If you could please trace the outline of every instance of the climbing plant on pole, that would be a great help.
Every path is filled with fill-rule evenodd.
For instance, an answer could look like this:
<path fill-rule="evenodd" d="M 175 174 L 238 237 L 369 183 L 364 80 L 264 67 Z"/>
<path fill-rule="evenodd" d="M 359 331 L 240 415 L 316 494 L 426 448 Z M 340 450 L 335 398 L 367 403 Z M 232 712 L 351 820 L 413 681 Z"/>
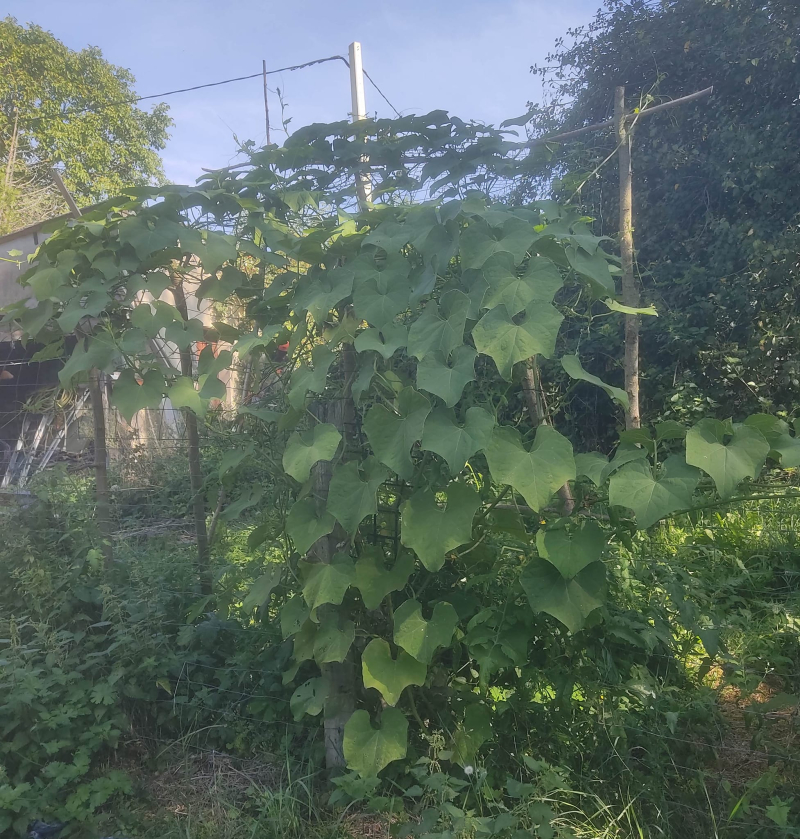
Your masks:
<path fill-rule="evenodd" d="M 91 367 L 117 373 L 112 398 L 122 412 L 157 405 L 164 396 L 201 416 L 218 390 L 217 374 L 236 357 L 271 356 L 286 341 L 289 353 L 275 374 L 268 406 L 245 406 L 248 421 L 269 424 L 286 440 L 275 477 L 286 492 L 285 569 L 259 582 L 258 600 L 266 605 L 279 585 L 290 591 L 277 619 L 294 652 L 283 682 L 296 685 L 290 707 L 296 718 L 323 717 L 327 766 L 371 778 L 407 755 L 432 724 L 449 731 L 451 761 L 466 766 L 492 738 L 497 699 L 490 685 L 525 665 L 542 615 L 573 636 L 603 621 L 607 595 L 605 556 L 608 542 L 700 505 L 728 502 L 771 461 L 797 466 L 800 440 L 784 422 L 761 414 L 742 423 L 709 419 L 688 430 L 673 423 L 623 432 L 614 456 L 578 452 L 557 429 L 523 413 L 514 399 L 533 360 L 553 357 L 565 314 L 561 289 L 579 289 L 617 315 L 615 260 L 577 217 L 549 202 L 514 208 L 491 200 L 491 186 L 526 163 L 502 137 L 438 116 L 371 124 L 369 152 L 347 123 L 299 131 L 285 149 L 254 152 L 248 168 L 215 172 L 198 188 L 141 193 L 61 229 L 42 247 L 25 279 L 39 299 L 37 308 L 10 314 L 28 334 L 57 341 L 62 319 L 94 318 L 103 326 L 73 352 L 61 375 L 65 381 Z M 204 267 L 203 293 L 246 305 L 246 325 L 215 324 L 232 346 L 227 354 L 199 356 L 193 377 L 166 369 L 145 347 L 150 334 L 187 347 L 201 335 L 172 305 L 156 299 L 167 287 L 167 273 L 189 255 Z M 501 603 L 476 598 L 470 577 L 475 558 L 503 548 L 502 512 L 512 512 L 525 548 Z M 623 407 L 625 392 L 585 372 L 578 355 L 560 360 L 569 376 L 592 383 Z M 375 204 L 359 210 L 354 201 L 354 173 L 373 166 Z M 132 304 L 141 289 L 155 299 L 144 308 Z M 455 679 L 466 661 L 473 676 Z M 569 507 L 557 493 L 571 486 Z"/>

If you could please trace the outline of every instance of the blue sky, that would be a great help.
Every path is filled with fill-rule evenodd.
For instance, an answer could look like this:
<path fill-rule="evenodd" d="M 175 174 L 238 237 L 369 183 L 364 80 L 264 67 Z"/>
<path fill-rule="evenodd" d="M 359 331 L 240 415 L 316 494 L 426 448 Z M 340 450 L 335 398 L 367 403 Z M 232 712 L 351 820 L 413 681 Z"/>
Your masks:
<path fill-rule="evenodd" d="M 459 116 L 494 123 L 524 112 L 526 102 L 541 98 L 541 83 L 528 72 L 531 64 L 542 62 L 557 38 L 571 27 L 589 22 L 602 0 L 407 0 L 401 3 L 355 0 L 284 0 L 280 3 L 245 0 L 128 0 L 111 4 L 105 0 L 6 0 L 5 11 L 22 22 L 34 22 L 48 29 L 72 49 L 98 45 L 107 60 L 133 71 L 139 96 L 259 72 L 264 58 L 269 70 L 335 54 L 346 55 L 351 40 L 362 42 L 365 67 L 401 113 L 425 113 L 439 107 Z M 203 168 L 221 167 L 236 158 L 235 138 L 263 143 L 265 134 L 261 79 L 256 79 L 166 98 L 175 126 L 163 157 L 166 174 L 174 182 L 193 182 Z M 345 65 L 337 62 L 269 77 L 269 87 L 283 90 L 292 129 L 311 122 L 345 119 L 350 109 L 349 81 Z M 366 94 L 368 111 L 383 116 L 392 115 L 384 101 L 368 85 Z M 280 126 L 277 95 L 270 96 L 271 125 Z"/>

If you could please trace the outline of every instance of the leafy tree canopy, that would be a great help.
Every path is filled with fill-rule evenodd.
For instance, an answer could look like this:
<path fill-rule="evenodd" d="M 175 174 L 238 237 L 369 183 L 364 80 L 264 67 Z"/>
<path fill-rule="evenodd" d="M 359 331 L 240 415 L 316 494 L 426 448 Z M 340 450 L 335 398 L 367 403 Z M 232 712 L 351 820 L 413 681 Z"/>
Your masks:
<path fill-rule="evenodd" d="M 52 191 L 46 168 L 54 164 L 65 164 L 64 180 L 80 204 L 98 200 L 132 186 L 164 181 L 158 150 L 164 149 L 171 122 L 166 104 L 157 104 L 149 113 L 135 106 L 134 78 L 128 70 L 109 64 L 95 46 L 74 52 L 42 28 L 32 24 L 23 27 L 12 16 L 0 21 L 0 140 L 6 170 L 4 203 L 11 209 L 32 189 L 43 194 L 15 220 L 12 212 L 4 212 L 5 228 L 36 220 L 51 211 Z M 26 189 L 14 190 L 14 183 Z"/>
<path fill-rule="evenodd" d="M 600 122 L 611 116 L 614 86 L 625 85 L 629 108 L 644 107 L 714 86 L 713 96 L 639 122 L 633 140 L 635 238 L 645 301 L 655 304 L 661 319 L 645 318 L 642 344 L 644 413 L 694 419 L 718 403 L 720 416 L 737 416 L 753 410 L 790 411 L 800 372 L 795 347 L 800 333 L 795 288 L 800 244 L 800 158 L 800 112 L 793 98 L 800 82 L 800 5 L 788 0 L 609 0 L 592 24 L 572 33 L 573 39 L 558 46 L 544 68 L 534 68 L 553 95 L 549 106 L 535 109 L 538 133 L 546 134 Z M 555 154 L 534 189 L 553 189 L 559 199 L 575 198 L 595 220 L 595 233 L 617 233 L 617 171 L 613 160 L 588 177 L 614 151 L 614 134 L 608 130 L 552 147 Z M 604 376 L 603 358 L 618 357 L 622 330 L 600 328 L 580 344 L 582 356 L 595 360 L 590 372 Z M 588 419 L 579 401 L 570 404 L 576 430 Z M 607 434 L 609 413 L 603 413 L 591 433 Z"/>

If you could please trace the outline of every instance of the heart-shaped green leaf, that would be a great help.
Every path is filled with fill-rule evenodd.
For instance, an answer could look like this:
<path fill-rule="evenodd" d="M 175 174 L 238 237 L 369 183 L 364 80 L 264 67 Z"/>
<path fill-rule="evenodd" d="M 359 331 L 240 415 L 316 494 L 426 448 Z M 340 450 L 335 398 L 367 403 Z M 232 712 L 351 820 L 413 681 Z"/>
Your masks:
<path fill-rule="evenodd" d="M 242 608 L 245 612 L 249 613 L 256 609 L 261 609 L 268 601 L 272 592 L 280 582 L 283 571 L 283 565 L 275 563 L 271 566 L 268 571 L 256 580 L 252 585 L 248 594 L 242 602 Z"/>
<path fill-rule="evenodd" d="M 744 423 L 748 427 L 755 428 L 762 433 L 770 446 L 770 457 L 780 462 L 783 468 L 795 468 L 800 466 L 800 437 L 791 435 L 789 425 L 777 417 L 765 414 L 756 414 L 747 418 Z"/>
<path fill-rule="evenodd" d="M 482 220 L 475 220 L 462 232 L 460 244 L 460 253 L 462 269 L 482 268 L 489 258 L 496 254 L 509 253 L 515 264 L 522 262 L 530 246 L 538 236 L 531 224 L 520 219 L 511 217 L 501 228 L 492 228 Z"/>
<path fill-rule="evenodd" d="M 408 334 L 408 328 L 401 324 L 388 324 L 383 329 L 368 328 L 357 335 L 354 343 L 355 349 L 359 352 L 372 350 L 377 352 L 387 361 L 399 348 L 407 346 Z"/>
<path fill-rule="evenodd" d="M 554 263 L 548 259 L 541 257 L 532 257 L 523 275 L 518 275 L 513 259 L 507 254 L 503 253 L 493 257 L 482 267 L 487 289 L 481 303 L 481 308 L 491 309 L 503 304 L 509 312 L 516 313 L 535 303 L 550 303 L 563 284 L 563 279 Z"/>
<path fill-rule="evenodd" d="M 451 474 L 457 475 L 473 455 L 487 447 L 496 423 L 494 416 L 484 409 L 475 406 L 467 409 L 463 426 L 458 423 L 452 410 L 437 408 L 426 418 L 421 444 L 421 449 L 437 453 L 447 461 Z"/>
<path fill-rule="evenodd" d="M 374 638 L 362 652 L 362 674 L 364 686 L 368 688 L 372 687 L 379 691 L 388 705 L 392 706 L 396 705 L 405 687 L 412 685 L 423 685 L 427 674 L 427 666 L 402 650 L 399 651 L 397 657 L 393 658 L 389 644 L 384 639 Z"/>
<path fill-rule="evenodd" d="M 309 478 L 311 468 L 319 461 L 329 461 L 334 457 L 342 438 L 341 434 L 335 426 L 329 423 L 320 423 L 309 430 L 292 434 L 287 442 L 282 461 L 285 472 L 302 484 Z"/>
<path fill-rule="evenodd" d="M 441 602 L 436 604 L 430 620 L 425 620 L 422 614 L 422 605 L 414 599 L 403 602 L 394 612 L 394 642 L 419 661 L 429 665 L 436 650 L 449 645 L 458 622 L 458 616 L 452 604 Z"/>
<path fill-rule="evenodd" d="M 520 581 L 534 611 L 550 614 L 565 625 L 572 634 L 579 631 L 583 626 L 587 617 L 596 609 L 603 605 L 606 590 L 605 569 L 601 562 L 593 562 L 586 566 L 573 577 L 566 579 L 551 562 L 540 558 L 529 562 L 522 571 Z"/>
<path fill-rule="evenodd" d="M 316 505 L 313 499 L 307 498 L 296 502 L 289 511 L 286 522 L 286 531 L 300 554 L 304 556 L 318 540 L 329 533 L 334 529 L 336 521 L 331 513 L 324 511 L 321 515 L 317 516 Z"/>
<path fill-rule="evenodd" d="M 447 553 L 472 540 L 472 521 L 480 503 L 480 497 L 467 484 L 453 483 L 447 487 L 447 501 L 445 506 L 439 506 L 435 493 L 430 490 L 424 490 L 415 494 L 401 506 L 401 543 L 414 551 L 428 570 L 437 571 L 443 566 Z"/>
<path fill-rule="evenodd" d="M 391 468 L 402 478 L 409 479 L 413 472 L 413 462 L 410 455 L 411 446 L 421 439 L 425 420 L 431 409 L 429 400 L 422 394 L 410 387 L 404 387 L 399 394 L 394 411 L 382 404 L 375 405 L 368 411 L 363 423 L 364 432 L 378 460 Z"/>
<path fill-rule="evenodd" d="M 471 299 L 459 291 L 454 289 L 445 293 L 439 302 L 430 299 L 423 312 L 414 322 L 409 330 L 408 341 L 408 353 L 421 361 L 429 354 L 437 354 L 445 358 L 449 357 L 450 353 L 463 344 L 464 332 Z"/>
<path fill-rule="evenodd" d="M 341 603 L 345 593 L 354 581 L 354 567 L 352 558 L 345 554 L 339 553 L 334 555 L 330 563 L 312 563 L 301 561 L 299 566 L 304 582 L 302 591 L 307 604 L 312 611 L 322 605 L 329 603 L 337 605 Z"/>
<path fill-rule="evenodd" d="M 599 560 L 606 543 L 602 530 L 593 520 L 572 531 L 568 531 L 564 528 L 538 531 L 536 541 L 538 552 L 541 557 L 548 560 L 561 574 L 566 580 L 574 577 L 588 565 Z"/>
<path fill-rule="evenodd" d="M 361 466 L 355 462 L 337 465 L 334 469 L 329 489 L 327 509 L 349 534 L 353 534 L 366 516 L 377 513 L 377 490 L 391 473 L 373 457 L 368 457 Z"/>
<path fill-rule="evenodd" d="M 448 407 L 454 406 L 459 400 L 466 385 L 475 379 L 474 366 L 477 351 L 467 345 L 461 345 L 454 350 L 448 359 L 438 353 L 428 353 L 417 366 L 417 383 L 418 387 L 440 397 Z"/>
<path fill-rule="evenodd" d="M 613 505 L 627 507 L 633 510 L 638 529 L 645 529 L 671 513 L 691 507 L 693 493 L 699 481 L 700 475 L 699 471 L 686 463 L 682 456 L 671 455 L 661 466 L 657 477 L 654 477 L 649 462 L 638 460 L 628 463 L 611 477 L 609 485 L 609 502 Z"/>
<path fill-rule="evenodd" d="M 686 438 L 686 462 L 700 468 L 711 476 L 721 497 L 728 498 L 733 494 L 740 482 L 747 478 L 755 479 L 763 467 L 770 450 L 770 445 L 759 429 L 750 426 L 726 423 L 711 419 L 704 419 L 688 431 Z"/>
<path fill-rule="evenodd" d="M 305 715 L 316 716 L 321 713 L 328 695 L 329 687 L 328 681 L 323 677 L 316 677 L 309 680 L 295 690 L 290 700 L 290 709 L 295 721 L 300 721 Z"/>
<path fill-rule="evenodd" d="M 340 622 L 338 614 L 331 613 L 324 616 L 315 635 L 313 649 L 313 657 L 318 665 L 335 662 L 343 662 L 355 638 L 355 625 L 352 620 L 345 620 Z"/>
<path fill-rule="evenodd" d="M 382 328 L 390 324 L 397 315 L 408 307 L 411 293 L 411 288 L 408 281 L 410 264 L 403 256 L 390 254 L 382 270 L 376 270 L 372 256 L 367 263 L 360 256 L 353 296 L 353 305 L 356 316 L 378 328 Z"/>
<path fill-rule="evenodd" d="M 122 371 L 113 384 L 111 403 L 129 423 L 137 412 L 146 408 L 156 408 L 160 406 L 166 388 L 163 374 L 158 370 L 147 371 L 143 376 L 140 385 L 133 370 L 127 369 Z"/>
<path fill-rule="evenodd" d="M 515 313 L 500 305 L 486 313 L 474 328 L 472 334 L 475 345 L 479 352 L 493 358 L 501 376 L 510 382 L 514 364 L 539 354 L 549 358 L 554 352 L 556 339 L 563 319 L 562 315 L 549 303 L 534 304 L 523 312 Z"/>
<path fill-rule="evenodd" d="M 380 547 L 369 546 L 355 564 L 355 585 L 360 591 L 365 607 L 369 610 L 377 609 L 389 592 L 403 590 L 414 568 L 414 557 L 410 552 L 402 551 L 397 558 L 392 568 L 387 570 Z"/>
<path fill-rule="evenodd" d="M 537 430 L 534 443 L 529 452 L 523 446 L 519 432 L 509 427 L 496 427 L 486 451 L 486 455 L 492 477 L 498 483 L 510 485 L 523 496 L 530 507 L 537 511 L 545 507 L 555 492 L 568 481 L 576 477 L 572 446 L 568 440 L 549 426 L 540 426 Z"/>
<path fill-rule="evenodd" d="M 351 294 L 354 282 L 354 273 L 346 267 L 339 267 L 328 270 L 318 269 L 309 273 L 298 286 L 293 303 L 294 312 L 308 311 L 312 316 L 317 324 L 328 320 L 330 311 L 339 303 Z"/>
<path fill-rule="evenodd" d="M 355 771 L 363 777 L 374 777 L 384 768 L 394 761 L 404 758 L 407 750 L 408 723 L 402 712 L 395 708 L 385 708 L 382 714 L 379 728 L 373 728 L 369 714 L 366 710 L 360 709 L 354 712 L 346 724 L 344 730 L 343 751 L 348 768 Z"/>

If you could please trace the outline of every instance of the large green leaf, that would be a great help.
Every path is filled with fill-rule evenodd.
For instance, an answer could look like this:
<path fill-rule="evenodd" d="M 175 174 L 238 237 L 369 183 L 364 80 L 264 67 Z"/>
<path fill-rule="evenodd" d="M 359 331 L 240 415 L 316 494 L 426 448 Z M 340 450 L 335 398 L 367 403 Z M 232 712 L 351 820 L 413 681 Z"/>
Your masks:
<path fill-rule="evenodd" d="M 397 657 L 393 658 L 389 644 L 384 639 L 374 638 L 362 652 L 362 675 L 364 687 L 377 689 L 390 707 L 396 705 L 404 689 L 410 685 L 424 685 L 428 669 L 425 664 L 412 657 L 403 650 L 399 651 Z"/>
<path fill-rule="evenodd" d="M 316 677 L 309 680 L 295 690 L 290 700 L 290 709 L 295 721 L 300 721 L 304 715 L 316 716 L 321 713 L 328 695 L 329 687 L 328 681 L 323 677 Z"/>
<path fill-rule="evenodd" d="M 178 223 L 163 219 L 157 219 L 149 220 L 141 216 L 133 216 L 122 220 L 118 227 L 120 244 L 128 244 L 133 248 L 140 259 L 145 259 L 155 252 L 170 247 L 176 246 L 183 229 Z"/>
<path fill-rule="evenodd" d="M 317 516 L 316 505 L 313 499 L 306 498 L 296 502 L 289 511 L 286 522 L 286 531 L 300 554 L 305 555 L 312 546 L 322 537 L 328 534 L 334 529 L 337 520 L 327 511 L 323 512 L 321 516 Z"/>
<path fill-rule="evenodd" d="M 540 529 L 537 533 L 536 544 L 540 556 L 550 562 L 566 580 L 574 577 L 588 565 L 599 560 L 606 543 L 603 532 L 595 521 L 587 521 L 575 530 L 569 531 L 562 527 L 548 530 Z"/>
<path fill-rule="evenodd" d="M 376 729 L 372 726 L 369 714 L 366 710 L 360 709 L 354 712 L 346 724 L 344 730 L 343 751 L 348 768 L 355 771 L 363 777 L 374 777 L 384 768 L 394 761 L 404 758 L 407 750 L 408 723 L 402 712 L 395 708 L 385 708 L 381 716 L 380 727 Z"/>
<path fill-rule="evenodd" d="M 482 268 L 489 258 L 496 254 L 503 253 L 509 254 L 516 265 L 523 261 L 529 248 L 537 236 L 531 224 L 520 219 L 510 218 L 500 229 L 491 227 L 481 220 L 475 220 L 462 232 L 460 244 L 461 265 L 463 270 Z"/>
<path fill-rule="evenodd" d="M 611 504 L 630 508 L 634 512 L 638 528 L 645 529 L 671 513 L 691 508 L 692 496 L 700 477 L 699 471 L 686 463 L 683 457 L 671 454 L 661 466 L 656 478 L 648 462 L 639 460 L 628 463 L 611 477 L 609 487 L 609 500 Z"/>
<path fill-rule="evenodd" d="M 417 660 L 429 665 L 436 650 L 449 645 L 458 622 L 458 616 L 452 604 L 441 602 L 436 604 L 430 620 L 425 620 L 422 614 L 422 605 L 414 599 L 405 602 L 394 611 L 394 642 Z"/>
<path fill-rule="evenodd" d="M 204 336 L 204 328 L 203 323 L 199 320 L 194 318 L 185 322 L 177 320 L 168 323 L 164 331 L 164 336 L 166 341 L 173 344 L 180 349 L 186 349 L 192 344 L 203 340 Z"/>
<path fill-rule="evenodd" d="M 235 519 L 246 510 L 256 505 L 260 500 L 265 489 L 261 486 L 250 486 L 243 490 L 239 496 L 232 501 L 225 507 L 220 516 L 222 520 L 229 521 Z"/>
<path fill-rule="evenodd" d="M 109 335 L 104 333 L 85 340 L 79 340 L 76 344 L 71 355 L 59 373 L 59 380 L 64 387 L 68 387 L 75 377 L 92 369 L 93 367 L 108 373 L 113 368 L 115 359 L 118 355 L 117 348 Z"/>
<path fill-rule="evenodd" d="M 598 452 L 590 452 L 575 455 L 576 473 L 577 477 L 584 476 L 589 478 L 598 487 L 604 483 L 607 476 L 606 469 L 609 465 L 608 458 L 604 455 Z"/>
<path fill-rule="evenodd" d="M 550 303 L 534 304 L 523 312 L 516 313 L 501 305 L 487 312 L 473 329 L 472 336 L 478 351 L 493 358 L 502 377 L 510 382 L 514 364 L 539 354 L 548 357 L 552 356 L 563 317 Z"/>
<path fill-rule="evenodd" d="M 770 446 L 770 457 L 780 462 L 783 468 L 795 468 L 800 466 L 800 437 L 791 435 L 789 425 L 777 417 L 765 414 L 756 414 L 746 418 L 744 425 L 759 430 L 764 436 Z"/>
<path fill-rule="evenodd" d="M 518 275 L 513 259 L 507 254 L 503 253 L 491 258 L 482 268 L 487 288 L 480 307 L 490 309 L 503 304 L 509 312 L 515 313 L 527 308 L 531 303 L 551 303 L 558 289 L 563 286 L 563 278 L 555 265 L 551 260 L 541 257 L 532 257 L 523 275 Z"/>
<path fill-rule="evenodd" d="M 605 391 L 607 395 L 620 404 L 626 411 L 629 407 L 629 399 L 625 390 L 607 384 L 598 377 L 587 372 L 583 367 L 577 355 L 564 355 L 561 359 L 562 366 L 565 371 L 572 379 L 584 381 L 595 385 Z"/>
<path fill-rule="evenodd" d="M 465 414 L 465 422 L 461 426 L 457 421 L 454 413 L 451 409 L 438 408 L 431 412 L 425 423 L 421 444 L 421 449 L 437 453 L 446 460 L 452 475 L 458 474 L 473 455 L 487 447 L 496 423 L 494 416 L 481 407 L 470 407 Z"/>
<path fill-rule="evenodd" d="M 287 442 L 282 461 L 285 472 L 302 484 L 309 478 L 311 468 L 319 461 L 329 461 L 334 457 L 343 436 L 334 425 L 329 423 L 319 423 L 309 430 L 292 434 Z"/>
<path fill-rule="evenodd" d="M 368 546 L 363 554 L 357 561 L 355 565 L 355 585 L 360 591 L 365 607 L 369 610 L 376 610 L 390 592 L 402 590 L 405 586 L 414 569 L 414 556 L 409 552 L 401 551 L 391 569 L 386 568 L 385 562 L 380 548 L 373 546 Z"/>
<path fill-rule="evenodd" d="M 353 305 L 356 316 L 378 328 L 382 328 L 391 323 L 395 316 L 408 307 L 411 293 L 408 277 L 410 265 L 406 259 L 399 255 L 390 255 L 386 261 L 385 267 L 381 270 L 374 268 L 363 268 L 363 263 L 359 264 L 353 296 Z"/>
<path fill-rule="evenodd" d="M 471 299 L 460 291 L 454 289 L 445 293 L 439 302 L 430 299 L 423 312 L 414 322 L 409 330 L 408 341 L 408 353 L 421 361 L 429 354 L 438 354 L 442 357 L 448 358 L 451 352 L 463 344 L 464 332 Z"/>
<path fill-rule="evenodd" d="M 495 427 L 486 454 L 492 478 L 499 483 L 509 485 L 523 496 L 530 507 L 537 511 L 545 507 L 556 491 L 567 482 L 576 478 L 572 446 L 568 440 L 549 426 L 540 426 L 537 430 L 534 443 L 529 452 L 525 450 L 519 432 L 511 427 Z"/>
<path fill-rule="evenodd" d="M 298 594 L 291 597 L 280 610 L 280 624 L 282 636 L 285 639 L 297 634 L 309 619 L 311 610 L 307 606 L 303 597 Z"/>
<path fill-rule="evenodd" d="M 208 408 L 208 400 L 201 398 L 200 394 L 195 387 L 195 384 L 191 378 L 181 376 L 177 378 L 169 389 L 167 395 L 174 408 L 178 409 L 183 408 L 188 409 L 200 416 L 204 416 Z"/>
<path fill-rule="evenodd" d="M 41 301 L 50 300 L 59 300 L 58 292 L 64 288 L 69 282 L 69 272 L 61 268 L 55 267 L 43 267 L 37 269 L 35 273 L 28 279 L 28 284 L 32 290 L 37 300 Z"/>
<path fill-rule="evenodd" d="M 176 308 L 170 304 L 156 299 L 152 304 L 145 302 L 140 303 L 130 312 L 130 322 L 134 327 L 143 331 L 148 338 L 154 338 L 171 324 L 176 321 L 182 325 L 182 319 Z"/>
<path fill-rule="evenodd" d="M 329 489 L 327 509 L 349 534 L 353 534 L 366 516 L 377 513 L 377 491 L 380 486 L 389 476 L 389 471 L 373 457 L 368 457 L 361 466 L 355 462 L 337 465 L 334 469 Z"/>
<path fill-rule="evenodd" d="M 335 555 L 329 564 L 320 562 L 312 563 L 301 561 L 299 565 L 303 578 L 303 595 L 310 609 L 314 610 L 320 606 L 329 603 L 337 605 L 341 603 L 345 593 L 354 581 L 354 566 L 352 558 L 345 554 L 339 553 Z"/>
<path fill-rule="evenodd" d="M 323 616 L 314 638 L 313 653 L 314 659 L 318 665 L 335 662 L 343 662 L 355 638 L 355 623 L 351 620 L 345 620 L 340 622 L 338 614 L 332 612 Z"/>
<path fill-rule="evenodd" d="M 462 766 L 472 765 L 481 745 L 492 737 L 492 711 L 488 706 L 482 703 L 476 703 L 471 705 L 466 709 L 463 721 L 458 727 L 453 737 L 453 752 L 452 761 Z"/>
<path fill-rule="evenodd" d="M 553 564 L 544 558 L 531 560 L 523 569 L 520 581 L 534 611 L 547 613 L 559 620 L 573 633 L 579 631 L 583 626 L 587 617 L 596 609 L 603 605 L 606 590 L 605 569 L 602 562 L 592 562 L 586 566 L 573 577 L 565 578 Z"/>
<path fill-rule="evenodd" d="M 580 277 L 586 280 L 595 297 L 604 298 L 616 294 L 614 279 L 610 272 L 607 260 L 598 252 L 591 254 L 581 247 L 574 247 L 570 246 L 565 249 L 570 265 Z"/>
<path fill-rule="evenodd" d="M 401 324 L 390 324 L 381 329 L 368 328 L 357 335 L 354 342 L 355 349 L 359 352 L 374 350 L 387 360 L 399 349 L 407 345 L 408 337 L 408 328 Z"/>
<path fill-rule="evenodd" d="M 137 382 L 137 377 L 132 369 L 127 369 L 122 371 L 114 383 L 110 402 L 129 423 L 136 413 L 146 408 L 156 408 L 160 406 L 166 387 L 164 377 L 160 371 L 155 369 L 147 371 L 142 377 L 141 383 Z"/>
<path fill-rule="evenodd" d="M 280 583 L 283 571 L 283 564 L 273 563 L 270 568 L 253 583 L 248 594 L 244 599 L 242 603 L 242 608 L 245 612 L 249 613 L 256 609 L 261 609 L 269 600 L 271 593 Z"/>
<path fill-rule="evenodd" d="M 721 497 L 728 498 L 734 493 L 740 482 L 747 478 L 755 479 L 763 467 L 770 450 L 770 445 L 760 430 L 751 426 L 727 423 L 712 419 L 704 419 L 688 431 L 686 438 L 686 462 L 700 468 L 711 476 Z"/>
<path fill-rule="evenodd" d="M 447 487 L 447 504 L 442 508 L 437 502 L 436 494 L 430 490 L 424 490 L 417 493 L 401 505 L 401 543 L 415 552 L 425 567 L 431 571 L 437 571 L 443 566 L 447 553 L 472 540 L 472 521 L 480 503 L 480 497 L 467 484 L 453 483 Z"/>
<path fill-rule="evenodd" d="M 422 394 L 410 387 L 405 387 L 399 392 L 394 411 L 382 404 L 374 405 L 367 413 L 363 423 L 364 432 L 378 460 L 388 466 L 404 479 L 410 479 L 413 473 L 413 462 L 410 455 L 411 446 L 421 439 L 425 420 L 431 409 L 430 401 Z"/>
<path fill-rule="evenodd" d="M 310 273 L 306 276 L 296 292 L 293 304 L 295 312 L 309 311 L 317 324 L 328 320 L 329 313 L 335 306 L 351 294 L 354 282 L 354 273 L 346 267 L 338 267 L 330 270 L 318 270 Z"/>
<path fill-rule="evenodd" d="M 57 319 L 57 323 L 64 334 L 69 334 L 73 332 L 80 320 L 84 317 L 98 317 L 109 305 L 111 298 L 107 291 L 101 290 L 90 292 L 85 297 L 80 292 L 73 297 Z"/>
<path fill-rule="evenodd" d="M 477 351 L 467 345 L 461 345 L 454 350 L 449 359 L 438 353 L 426 354 L 417 367 L 417 383 L 418 387 L 440 397 L 448 407 L 454 406 L 460 399 L 465 386 L 475 379 L 474 366 Z"/>

